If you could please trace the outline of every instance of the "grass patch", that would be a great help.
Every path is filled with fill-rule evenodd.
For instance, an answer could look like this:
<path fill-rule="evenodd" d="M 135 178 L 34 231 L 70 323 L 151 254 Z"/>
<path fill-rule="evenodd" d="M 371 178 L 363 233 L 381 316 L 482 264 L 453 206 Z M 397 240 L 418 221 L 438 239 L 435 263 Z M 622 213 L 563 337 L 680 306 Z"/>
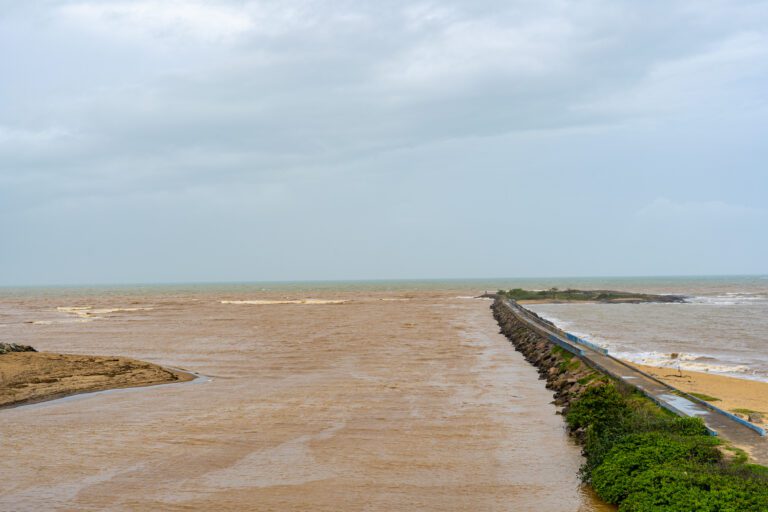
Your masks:
<path fill-rule="evenodd" d="M 748 461 L 748 455 L 744 450 L 731 445 L 723 446 L 723 450 L 724 449 L 732 453 L 733 453 L 733 457 L 732 464 L 746 464 Z"/>
<path fill-rule="evenodd" d="M 555 345 L 551 349 L 551 353 L 559 356 L 566 361 L 570 361 L 574 356 L 574 354 L 566 350 L 559 346 Z"/>
<path fill-rule="evenodd" d="M 688 392 L 688 394 L 697 398 L 708 402 L 712 402 L 721 401 L 720 399 L 706 394 L 693 392 Z"/>
<path fill-rule="evenodd" d="M 562 360 L 558 365 L 559 371 L 576 370 L 581 367 L 581 361 L 573 356 L 575 355 L 559 346 L 554 345 L 551 349 L 551 353 L 560 357 Z"/>
<path fill-rule="evenodd" d="M 584 430 L 586 461 L 581 471 L 582 478 L 593 485 L 596 492 L 607 502 L 619 505 L 619 511 L 768 511 L 768 468 L 746 464 L 746 454 L 735 448 L 726 447 L 736 455 L 729 461 L 724 460 L 720 440 L 709 435 L 700 418 L 680 418 L 662 409 L 638 393 L 611 384 L 589 388 L 570 407 L 566 419 L 571 428 Z"/>
<path fill-rule="evenodd" d="M 748 415 L 751 414 L 765 414 L 761 412 L 745 408 L 736 408 L 731 410 L 732 412 L 737 413 Z"/>
<path fill-rule="evenodd" d="M 571 359 L 569 360 L 563 361 L 558 364 L 559 371 L 574 371 L 578 370 L 582 363 L 577 359 Z"/>
<path fill-rule="evenodd" d="M 585 385 L 600 377 L 599 373 L 594 372 L 581 378 L 576 381 L 581 385 Z"/>

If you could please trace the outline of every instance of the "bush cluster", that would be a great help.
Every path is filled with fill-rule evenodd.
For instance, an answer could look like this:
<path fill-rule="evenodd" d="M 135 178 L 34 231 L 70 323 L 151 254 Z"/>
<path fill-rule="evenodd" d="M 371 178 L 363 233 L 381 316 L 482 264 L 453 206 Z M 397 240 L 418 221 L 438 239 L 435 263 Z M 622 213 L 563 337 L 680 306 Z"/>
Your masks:
<path fill-rule="evenodd" d="M 527 290 L 520 288 L 505 290 L 498 290 L 498 295 L 517 300 L 557 300 L 580 301 L 609 301 L 619 299 L 632 299 L 643 300 L 658 299 L 659 296 L 646 294 L 603 290 L 579 290 L 571 289 L 561 290 L 557 288 L 551 288 L 547 290 Z"/>
<path fill-rule="evenodd" d="M 581 472 L 583 479 L 591 484 L 600 497 L 611 504 L 619 504 L 619 511 L 686 511 L 725 512 L 768 511 L 768 469 L 740 462 L 726 462 L 718 448 L 719 440 L 709 435 L 701 419 L 677 417 L 660 408 L 641 395 L 608 384 L 588 389 L 572 404 L 566 416 L 569 427 L 583 435 L 586 460 Z"/>

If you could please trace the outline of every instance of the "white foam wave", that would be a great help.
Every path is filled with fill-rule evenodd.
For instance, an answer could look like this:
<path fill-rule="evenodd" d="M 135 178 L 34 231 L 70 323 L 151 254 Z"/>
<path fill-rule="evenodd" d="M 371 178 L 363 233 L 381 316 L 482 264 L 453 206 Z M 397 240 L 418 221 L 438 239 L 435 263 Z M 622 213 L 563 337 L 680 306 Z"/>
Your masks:
<path fill-rule="evenodd" d="M 666 353 L 652 351 L 648 352 L 611 352 L 615 357 L 639 364 L 661 368 L 678 369 L 706 373 L 711 373 L 763 381 L 768 381 L 767 375 L 746 364 L 724 361 L 710 355 L 682 353 Z"/>
<path fill-rule="evenodd" d="M 761 293 L 735 292 L 729 292 L 723 294 L 707 296 L 699 296 L 691 297 L 686 301 L 693 304 L 718 305 L 726 306 L 739 305 L 751 305 L 755 304 L 768 303 L 768 296 Z"/>
<path fill-rule="evenodd" d="M 602 347 L 606 347 L 606 341 L 589 333 L 571 329 L 570 326 L 573 325 L 573 322 L 562 320 L 554 316 L 537 312 L 540 317 L 552 323 L 560 329 L 587 341 Z"/>
<path fill-rule="evenodd" d="M 220 303 L 223 304 L 255 305 L 295 304 L 308 305 L 331 304 L 343 304 L 349 302 L 346 300 L 334 300 L 312 299 L 300 299 L 298 300 L 221 300 Z"/>
<path fill-rule="evenodd" d="M 120 312 L 130 312 L 152 310 L 152 307 L 140 307 L 118 308 L 94 308 L 91 306 L 63 306 L 55 308 L 60 312 L 69 314 L 77 317 L 82 320 L 90 320 L 98 318 L 102 315 Z"/>
<path fill-rule="evenodd" d="M 585 339 L 589 339 L 589 334 L 578 333 L 574 331 L 568 330 L 568 326 L 572 325 L 572 322 L 563 320 L 556 317 L 552 315 L 547 313 L 543 313 L 539 311 L 534 311 L 538 316 L 554 324 L 562 330 L 570 332 L 575 335 L 576 335 Z"/>
<path fill-rule="evenodd" d="M 91 322 L 102 317 L 93 316 L 91 317 L 81 317 L 69 318 L 58 320 L 35 320 L 28 323 L 35 325 L 50 325 L 61 324 L 84 323 Z"/>

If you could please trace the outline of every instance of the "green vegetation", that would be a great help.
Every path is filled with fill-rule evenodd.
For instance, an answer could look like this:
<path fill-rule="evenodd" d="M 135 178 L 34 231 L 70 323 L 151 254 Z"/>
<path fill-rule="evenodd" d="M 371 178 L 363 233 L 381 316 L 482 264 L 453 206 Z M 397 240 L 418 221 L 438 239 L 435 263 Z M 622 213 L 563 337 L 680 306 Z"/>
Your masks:
<path fill-rule="evenodd" d="M 689 395 L 704 401 L 713 402 L 720 401 L 720 399 L 706 394 L 693 392 L 683 392 L 678 390 L 674 390 L 673 393 L 681 397 L 685 397 Z"/>
<path fill-rule="evenodd" d="M 558 367 L 561 371 L 575 371 L 581 366 L 581 362 L 578 358 L 574 358 L 574 354 L 573 354 L 562 348 L 558 346 L 554 346 L 551 350 L 551 353 L 559 355 L 562 360 L 558 365 Z"/>
<path fill-rule="evenodd" d="M 763 414 L 762 412 L 749 409 L 745 408 L 735 408 L 731 410 L 733 411 L 732 412 L 746 415 L 753 414 Z"/>
<path fill-rule="evenodd" d="M 582 478 L 590 483 L 603 499 L 619 506 L 619 511 L 734 511 L 768 511 L 768 468 L 746 464 L 746 454 L 730 447 L 724 447 L 736 454 L 730 462 L 725 461 L 717 438 L 710 436 L 699 418 L 680 418 L 660 408 L 638 393 L 617 388 L 613 383 L 589 388 L 572 404 L 566 418 L 570 427 L 583 435 L 586 461 L 581 471 Z"/>
<path fill-rule="evenodd" d="M 748 461 L 748 455 L 743 449 L 728 445 L 723 447 L 725 451 L 732 452 L 733 456 L 732 462 L 736 464 L 746 464 Z"/>
<path fill-rule="evenodd" d="M 552 288 L 548 290 L 525 290 L 521 288 L 516 288 L 507 291 L 499 290 L 498 294 L 514 300 L 522 301 L 529 300 L 572 301 L 622 302 L 683 302 L 684 298 L 679 296 L 646 294 L 605 290 L 580 290 L 572 289 L 560 290 L 557 288 Z"/>
<path fill-rule="evenodd" d="M 593 380 L 601 378 L 600 374 L 596 372 L 593 372 L 577 380 L 578 383 L 583 386 L 593 381 Z"/>
<path fill-rule="evenodd" d="M 720 399 L 712 396 L 701 393 L 691 392 L 688 393 L 688 394 L 697 398 L 704 401 L 711 402 L 720 401 Z"/>
<path fill-rule="evenodd" d="M 557 355 L 566 360 L 569 361 L 574 357 L 574 354 L 568 351 L 557 345 L 553 345 L 551 348 L 551 353 Z"/>

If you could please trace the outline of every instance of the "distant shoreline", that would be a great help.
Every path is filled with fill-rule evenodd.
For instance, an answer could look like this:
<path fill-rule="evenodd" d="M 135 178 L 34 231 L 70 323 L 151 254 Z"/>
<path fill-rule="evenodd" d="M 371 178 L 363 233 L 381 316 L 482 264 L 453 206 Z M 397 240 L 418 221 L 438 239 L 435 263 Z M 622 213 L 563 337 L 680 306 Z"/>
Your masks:
<path fill-rule="evenodd" d="M 531 289 L 515 288 L 507 290 L 500 289 L 496 294 L 521 303 L 603 303 L 611 304 L 616 303 L 620 304 L 655 303 L 684 303 L 688 297 L 677 294 L 658 294 L 622 291 L 611 289 L 578 289 L 572 288 L 560 289 L 555 286 L 548 289 Z"/>

